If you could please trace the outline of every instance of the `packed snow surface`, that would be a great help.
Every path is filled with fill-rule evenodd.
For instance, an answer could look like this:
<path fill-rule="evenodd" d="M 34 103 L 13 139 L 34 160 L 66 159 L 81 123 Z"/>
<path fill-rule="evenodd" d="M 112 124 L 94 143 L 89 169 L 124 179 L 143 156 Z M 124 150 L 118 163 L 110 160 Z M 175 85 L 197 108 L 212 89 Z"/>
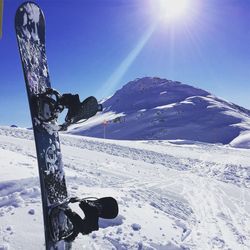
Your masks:
<path fill-rule="evenodd" d="M 242 107 L 219 98 L 204 90 L 189 85 L 174 81 L 153 77 L 145 77 L 137 79 L 126 84 L 112 96 L 102 102 L 104 111 L 84 123 L 71 126 L 69 133 L 74 134 L 103 138 L 129 140 L 147 140 L 151 139 L 158 140 L 173 140 L 177 139 L 198 141 L 203 142 L 228 144 L 235 141 L 230 145 L 250 148 L 250 140 L 244 135 L 247 131 L 250 135 L 250 111 Z"/>
<path fill-rule="evenodd" d="M 245 250 L 250 249 L 250 182 L 249 149 L 237 149 L 226 146 L 194 142 L 186 140 L 118 141 L 82 137 L 71 135 L 61 135 L 62 152 L 68 188 L 70 195 L 82 197 L 93 196 L 99 197 L 112 196 L 118 200 L 120 210 L 118 217 L 112 220 L 99 220 L 100 230 L 85 236 L 80 235 L 72 245 L 72 249 L 118 249 L 175 250 L 194 249 L 201 250 L 222 249 Z M 22 249 L 29 250 L 44 249 L 44 235 L 39 181 L 35 148 L 32 131 L 24 129 L 0 127 L 0 249 Z M 79 212 L 78 207 L 72 207 Z"/>

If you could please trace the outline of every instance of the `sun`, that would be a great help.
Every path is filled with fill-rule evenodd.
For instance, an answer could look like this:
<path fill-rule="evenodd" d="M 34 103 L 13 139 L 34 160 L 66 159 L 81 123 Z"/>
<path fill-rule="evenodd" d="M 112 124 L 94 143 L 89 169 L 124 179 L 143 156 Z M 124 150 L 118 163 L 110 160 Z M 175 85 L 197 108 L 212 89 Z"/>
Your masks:
<path fill-rule="evenodd" d="M 164 21 L 170 21 L 183 18 L 184 16 L 188 14 L 189 0 L 158 0 L 154 3 L 158 5 L 157 7 L 158 11 L 157 12 L 158 18 L 159 18 Z"/>

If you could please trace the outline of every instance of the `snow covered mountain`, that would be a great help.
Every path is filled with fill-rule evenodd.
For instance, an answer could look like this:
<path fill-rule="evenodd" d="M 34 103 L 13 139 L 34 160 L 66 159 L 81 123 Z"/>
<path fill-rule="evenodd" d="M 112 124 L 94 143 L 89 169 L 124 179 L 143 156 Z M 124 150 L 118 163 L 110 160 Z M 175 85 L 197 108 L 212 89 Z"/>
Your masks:
<path fill-rule="evenodd" d="M 70 132 L 72 134 L 84 135 L 102 138 L 134 140 L 156 139 L 161 140 L 171 140 L 176 139 L 198 141 L 203 142 L 229 144 L 240 147 L 250 147 L 250 111 L 239 106 L 216 97 L 208 92 L 182 83 L 158 78 L 145 77 L 130 82 L 117 91 L 114 95 L 103 102 L 104 112 L 84 123 L 72 126 Z"/>

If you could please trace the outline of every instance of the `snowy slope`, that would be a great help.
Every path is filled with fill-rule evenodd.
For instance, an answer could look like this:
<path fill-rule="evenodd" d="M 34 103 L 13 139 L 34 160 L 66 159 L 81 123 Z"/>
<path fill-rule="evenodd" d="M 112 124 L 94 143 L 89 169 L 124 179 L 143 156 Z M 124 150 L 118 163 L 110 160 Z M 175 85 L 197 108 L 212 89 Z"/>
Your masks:
<path fill-rule="evenodd" d="M 246 131 L 250 131 L 250 111 L 231 103 L 216 97 L 206 91 L 181 83 L 158 78 L 145 77 L 128 83 L 111 97 L 103 102 L 104 112 L 84 123 L 72 126 L 69 133 L 103 138 L 132 140 L 159 139 L 179 139 L 213 143 L 217 143 L 228 144 Z M 104 131 L 104 120 L 107 124 Z M 236 146 L 240 144 L 233 143 L 232 145 Z M 250 143 L 243 143 L 248 146 Z"/>
<path fill-rule="evenodd" d="M 203 143 L 196 143 L 189 141 L 117 141 L 67 135 L 61 135 L 63 159 L 65 164 L 65 170 L 70 194 L 82 197 L 87 196 L 100 196 L 112 195 L 119 200 L 120 211 L 119 216 L 111 221 L 100 220 L 100 230 L 87 236 L 80 236 L 74 243 L 72 249 L 120 249 L 174 250 L 187 249 L 238 249 L 245 250 L 250 249 L 250 197 L 249 193 L 250 183 L 249 150 Z M 32 131 L 14 128 L 0 127 L 0 249 L 24 249 L 28 250 L 44 249 L 44 241 L 40 193 L 35 149 Z"/>

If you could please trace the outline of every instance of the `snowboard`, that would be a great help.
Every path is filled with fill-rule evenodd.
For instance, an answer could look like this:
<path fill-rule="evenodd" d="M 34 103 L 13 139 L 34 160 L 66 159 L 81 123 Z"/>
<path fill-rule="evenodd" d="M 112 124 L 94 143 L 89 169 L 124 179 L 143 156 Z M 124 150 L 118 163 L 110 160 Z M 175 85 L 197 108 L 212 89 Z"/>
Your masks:
<path fill-rule="evenodd" d="M 53 123 L 43 124 L 38 118 L 36 107 L 38 97 L 46 91 L 46 88 L 51 88 L 46 56 L 45 49 L 45 24 L 44 15 L 39 6 L 32 2 L 25 2 L 17 9 L 15 19 L 15 26 L 17 39 L 22 65 L 31 115 L 36 148 L 41 190 L 43 213 L 45 233 L 46 250 L 60 249 L 61 250 L 70 248 L 69 244 L 60 239 L 67 235 L 70 230 L 70 222 L 62 211 L 57 211 L 51 218 L 50 208 L 55 204 L 62 203 L 68 198 L 66 185 L 59 139 L 58 132 L 53 129 Z M 43 106 L 43 111 L 47 116 L 50 113 L 49 106 Z"/>

